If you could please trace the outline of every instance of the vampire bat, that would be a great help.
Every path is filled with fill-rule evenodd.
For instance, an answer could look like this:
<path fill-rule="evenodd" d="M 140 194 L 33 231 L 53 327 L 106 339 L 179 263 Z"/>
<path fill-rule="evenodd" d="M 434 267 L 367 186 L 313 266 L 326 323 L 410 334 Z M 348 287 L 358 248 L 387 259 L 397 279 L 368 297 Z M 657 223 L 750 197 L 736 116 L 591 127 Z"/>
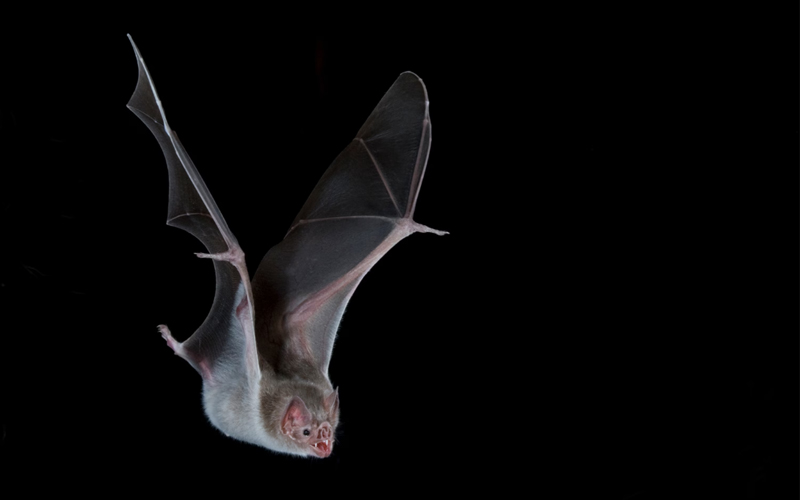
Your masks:
<path fill-rule="evenodd" d="M 157 139 L 167 160 L 169 179 L 168 224 L 185 230 L 200 240 L 209 252 L 196 255 L 213 260 L 217 286 L 211 310 L 200 328 L 183 343 L 176 340 L 165 325 L 157 327 L 175 353 L 190 363 L 203 378 L 203 405 L 210 422 L 228 436 L 279 452 L 325 458 L 331 454 L 339 413 L 339 396 L 329 380 L 328 368 L 338 326 L 351 295 L 370 268 L 397 242 L 415 232 L 446 234 L 415 223 L 412 219 L 430 148 L 431 132 L 426 87 L 414 73 L 402 73 L 377 105 L 351 143 L 341 152 L 323 175 L 291 225 L 284 239 L 268 251 L 251 282 L 241 249 L 204 182 L 168 122 L 145 63 L 131 37 L 138 64 L 139 80 L 127 107 L 145 123 Z"/>

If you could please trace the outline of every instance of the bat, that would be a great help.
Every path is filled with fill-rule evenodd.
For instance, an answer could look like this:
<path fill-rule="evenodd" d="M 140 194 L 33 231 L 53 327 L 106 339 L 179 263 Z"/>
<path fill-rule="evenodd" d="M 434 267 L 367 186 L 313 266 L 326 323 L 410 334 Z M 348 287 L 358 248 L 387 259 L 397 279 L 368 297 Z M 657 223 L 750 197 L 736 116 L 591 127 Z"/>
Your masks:
<path fill-rule="evenodd" d="M 213 260 L 216 287 L 211 310 L 201 326 L 186 341 L 178 342 L 164 324 L 157 327 L 173 352 L 188 362 L 203 378 L 203 407 L 210 422 L 227 436 L 281 453 L 324 458 L 332 453 L 339 416 L 339 396 L 327 373 L 338 327 L 348 301 L 365 274 L 394 245 L 414 232 L 448 234 L 417 223 L 412 219 L 430 148 L 431 132 L 426 88 L 421 79 L 409 71 L 401 74 L 374 109 L 353 140 L 329 166 L 292 223 L 284 239 L 266 253 L 251 282 L 243 252 L 188 154 L 168 122 L 149 72 L 138 49 L 129 34 L 138 65 L 138 83 L 127 107 L 146 124 L 160 144 L 168 166 L 169 192 L 167 224 L 192 233 L 208 250 L 196 256 Z"/>

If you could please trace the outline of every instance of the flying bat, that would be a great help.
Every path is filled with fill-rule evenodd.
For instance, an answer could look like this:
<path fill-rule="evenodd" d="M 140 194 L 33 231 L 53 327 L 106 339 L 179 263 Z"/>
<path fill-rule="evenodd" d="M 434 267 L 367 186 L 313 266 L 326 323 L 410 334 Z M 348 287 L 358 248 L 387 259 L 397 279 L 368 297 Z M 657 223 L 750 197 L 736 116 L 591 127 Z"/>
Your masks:
<path fill-rule="evenodd" d="M 415 232 L 444 234 L 412 220 L 430 149 L 431 131 L 426 88 L 421 79 L 411 72 L 401 73 L 353 139 L 326 170 L 280 243 L 268 250 L 251 281 L 243 253 L 204 182 L 167 119 L 150 74 L 135 43 L 129 35 L 138 63 L 138 83 L 127 107 L 143 121 L 158 140 L 166 159 L 169 178 L 168 224 L 193 234 L 208 250 L 196 256 L 213 260 L 217 285 L 211 310 L 201 326 L 186 341 L 178 342 L 164 324 L 158 327 L 167 344 L 201 374 L 203 381 L 203 406 L 209 421 L 228 436 L 279 452 L 312 457 L 328 457 L 332 452 L 339 415 L 339 395 L 329 379 L 328 370 L 338 326 L 351 295 L 370 268 L 399 241 Z"/>

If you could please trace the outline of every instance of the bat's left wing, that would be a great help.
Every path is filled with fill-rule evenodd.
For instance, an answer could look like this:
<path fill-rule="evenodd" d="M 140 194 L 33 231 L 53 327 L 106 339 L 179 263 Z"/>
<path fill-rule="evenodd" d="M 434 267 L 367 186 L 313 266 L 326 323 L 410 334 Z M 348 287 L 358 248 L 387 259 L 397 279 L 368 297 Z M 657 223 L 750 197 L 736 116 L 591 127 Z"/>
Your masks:
<path fill-rule="evenodd" d="M 313 371 L 326 377 L 336 332 L 345 307 L 358 284 L 371 267 L 397 242 L 416 231 L 446 234 L 416 223 L 412 219 L 430 148 L 431 132 L 426 87 L 417 75 L 407 72 L 400 75 L 370 115 L 356 137 L 334 161 L 322 177 L 299 213 L 283 241 L 271 249 L 261 262 L 253 281 L 256 312 L 256 331 L 259 353 L 279 372 L 291 375 L 310 367 Z"/>
<path fill-rule="evenodd" d="M 259 381 L 260 375 L 253 325 L 253 303 L 249 277 L 242 251 L 205 184 L 174 131 L 170 128 L 148 70 L 138 49 L 129 34 L 137 59 L 139 74 L 137 86 L 127 106 L 146 124 L 158 141 L 165 156 L 169 175 L 169 203 L 167 224 L 189 232 L 202 242 L 208 252 L 197 256 L 213 259 L 216 278 L 216 288 L 212 308 L 202 325 L 189 339 L 182 343 L 175 341 L 165 326 L 158 327 L 174 352 L 185 359 L 212 385 L 220 372 L 230 376 L 232 370 L 251 381 Z"/>

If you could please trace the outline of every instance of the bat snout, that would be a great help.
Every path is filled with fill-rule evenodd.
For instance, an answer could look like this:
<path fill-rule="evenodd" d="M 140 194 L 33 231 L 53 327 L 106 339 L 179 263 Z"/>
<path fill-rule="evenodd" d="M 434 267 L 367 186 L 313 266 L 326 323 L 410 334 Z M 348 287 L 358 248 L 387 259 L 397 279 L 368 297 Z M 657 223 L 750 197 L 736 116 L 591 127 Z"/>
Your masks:
<path fill-rule="evenodd" d="M 312 451 L 319 457 L 324 458 L 329 456 L 332 451 L 333 441 L 332 437 L 333 433 L 330 424 L 327 422 L 323 422 L 317 430 L 315 438 L 312 444 Z"/>
<path fill-rule="evenodd" d="M 332 430 L 330 425 L 328 422 L 324 422 L 320 427 L 317 432 L 317 440 L 327 440 L 331 438 L 332 434 Z"/>

